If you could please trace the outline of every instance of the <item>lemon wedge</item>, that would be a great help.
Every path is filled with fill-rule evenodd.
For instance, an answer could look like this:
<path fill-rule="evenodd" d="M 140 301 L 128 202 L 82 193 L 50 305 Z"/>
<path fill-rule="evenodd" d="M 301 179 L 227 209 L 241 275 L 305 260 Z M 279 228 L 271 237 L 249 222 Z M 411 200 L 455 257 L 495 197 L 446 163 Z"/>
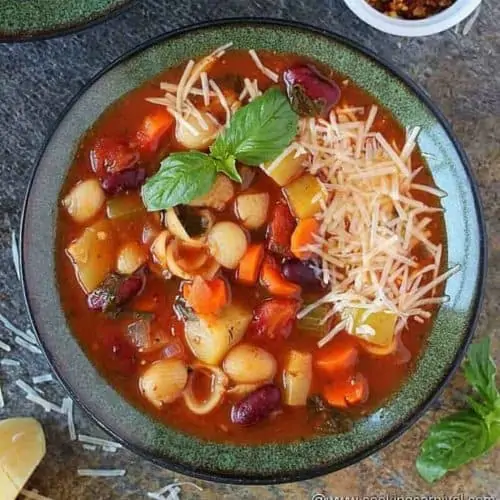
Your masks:
<path fill-rule="evenodd" d="M 14 418 L 0 421 L 0 492 L 2 492 L 2 500 L 14 500 L 17 496 L 44 456 L 46 451 L 45 436 L 42 428 L 38 421 L 32 418 Z"/>

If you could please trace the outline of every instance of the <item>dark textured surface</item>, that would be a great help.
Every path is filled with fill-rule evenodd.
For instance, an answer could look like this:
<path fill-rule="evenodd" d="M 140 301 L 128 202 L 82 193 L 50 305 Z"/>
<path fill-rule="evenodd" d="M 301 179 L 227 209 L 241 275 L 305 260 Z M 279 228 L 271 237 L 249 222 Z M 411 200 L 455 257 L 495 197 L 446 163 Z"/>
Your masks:
<path fill-rule="evenodd" d="M 0 0 L 0 39 L 17 40 L 51 36 L 58 33 L 77 30 L 107 15 L 118 13 L 130 0 L 87 0 L 83 2 L 79 0 L 25 0 L 21 2 L 14 2 L 10 0 Z"/>
<path fill-rule="evenodd" d="M 467 37 L 451 32 L 421 40 L 404 40 L 379 33 L 363 25 L 337 1 L 296 2 L 291 0 L 243 3 L 237 0 L 226 2 L 187 2 L 174 4 L 150 1 L 136 4 L 124 15 L 78 35 L 41 42 L 0 46 L 0 176 L 3 188 L 0 193 L 0 311 L 22 327 L 28 326 L 20 291 L 11 261 L 10 231 L 18 227 L 21 203 L 36 154 L 55 119 L 83 83 L 114 58 L 143 41 L 166 30 L 198 21 L 234 15 L 264 15 L 297 19 L 344 33 L 395 62 L 423 85 L 449 118 L 470 157 L 481 188 L 490 235 L 490 269 L 486 299 L 477 336 L 491 335 L 498 359 L 499 349 L 498 328 L 500 285 L 500 207 L 497 193 L 500 188 L 498 129 L 500 118 L 499 90 L 500 42 L 496 20 L 500 15 L 500 5 L 484 4 L 480 18 Z M 443 411 L 460 406 L 464 379 L 458 374 L 445 392 L 438 405 L 398 441 L 374 456 L 346 470 L 319 479 L 287 486 L 239 488 L 198 482 L 204 489 L 200 498 L 306 498 L 317 491 L 338 495 L 411 494 L 442 494 L 499 495 L 500 452 L 496 451 L 430 488 L 417 477 L 413 464 L 418 446 L 431 422 Z M 13 382 L 17 376 L 29 377 L 48 371 L 43 358 L 15 347 L 9 357 L 22 361 L 22 369 L 0 367 L 0 378 L 7 406 L 1 415 L 34 415 L 43 422 L 48 438 L 48 455 L 29 485 L 56 500 L 77 499 L 145 498 L 145 492 L 158 488 L 179 476 L 153 466 L 125 451 L 116 454 L 87 452 L 68 440 L 63 417 L 26 404 Z M 77 478 L 77 467 L 122 467 L 127 469 L 127 477 L 110 480 Z M 76 409 L 78 431 L 98 435 L 99 431 Z M 65 393 L 54 383 L 43 386 L 48 398 L 59 402 Z M 187 486 L 183 498 L 192 498 L 197 491 Z M 1 329 L 0 339 L 9 340 L 7 332 Z"/>

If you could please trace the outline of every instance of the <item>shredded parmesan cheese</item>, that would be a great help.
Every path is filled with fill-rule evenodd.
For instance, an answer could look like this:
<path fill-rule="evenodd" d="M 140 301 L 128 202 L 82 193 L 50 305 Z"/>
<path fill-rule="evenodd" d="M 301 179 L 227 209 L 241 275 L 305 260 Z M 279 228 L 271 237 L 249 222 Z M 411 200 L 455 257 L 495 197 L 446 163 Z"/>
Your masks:
<path fill-rule="evenodd" d="M 16 235 L 15 231 L 12 231 L 11 240 L 11 245 L 12 257 L 15 270 L 18 280 L 21 280 L 20 267 L 20 259 L 17 241 L 16 240 Z"/>
<path fill-rule="evenodd" d="M 263 64 L 259 58 L 255 50 L 252 49 L 248 52 L 255 63 L 257 67 L 264 75 L 270 79 L 276 84 L 279 80 L 279 75 L 270 69 L 263 65 Z"/>
<path fill-rule="evenodd" d="M 75 441 L 77 437 L 75 425 L 74 420 L 74 407 L 72 399 L 68 397 L 63 399 L 62 410 L 67 416 L 68 431 L 70 436 L 70 441 Z"/>
<path fill-rule="evenodd" d="M 28 342 L 23 338 L 19 337 L 16 336 L 14 340 L 17 344 L 29 351 L 35 354 L 42 354 L 42 352 L 39 348 L 32 344 Z"/>
<path fill-rule="evenodd" d="M 0 313 L 0 322 L 9 332 L 18 336 L 24 339 L 29 342 L 36 344 L 37 342 L 36 338 L 32 332 L 29 329 L 25 332 L 21 330 L 15 326 L 4 316 Z"/>
<path fill-rule="evenodd" d="M 177 482 L 171 483 L 157 491 L 153 492 L 148 492 L 147 496 L 155 500 L 177 500 L 180 498 L 179 495 L 181 491 L 181 486 L 190 486 L 196 489 L 201 492 L 204 489 L 192 482 L 179 482 L 175 481 Z"/>
<path fill-rule="evenodd" d="M 390 143 L 375 127 L 379 108 L 351 108 L 347 106 L 331 112 L 328 119 L 302 118 L 299 125 L 299 132 L 293 147 L 299 147 L 308 159 L 305 165 L 309 172 L 318 177 L 327 193 L 327 198 L 318 200 L 322 209 L 316 216 L 321 226 L 316 241 L 305 248 L 321 259 L 320 269 L 323 280 L 330 290 L 326 295 L 299 312 L 298 318 L 302 318 L 322 304 L 332 304 L 325 314 L 326 319 L 347 309 L 362 309 L 366 315 L 376 312 L 390 312 L 397 315 L 397 329 L 404 328 L 410 317 L 428 319 L 431 315 L 429 309 L 444 302 L 446 298 L 434 297 L 437 287 L 459 270 L 458 266 L 440 275 L 442 247 L 433 240 L 427 226 L 432 220 L 428 214 L 442 212 L 441 208 L 428 206 L 413 195 L 420 191 L 439 197 L 447 195 L 442 190 L 416 182 L 416 177 L 423 167 L 417 165 L 413 168 L 411 158 L 416 146 L 420 127 L 408 129 L 405 144 Z M 321 348 L 343 329 L 366 337 L 373 335 L 373 329 L 367 325 L 358 326 L 354 332 L 351 316 L 339 323 L 317 343 Z M 432 263 L 420 264 L 413 251 L 419 244 L 432 259 Z M 273 171 L 273 162 L 266 171 Z"/>
<path fill-rule="evenodd" d="M 122 469 L 78 469 L 76 473 L 80 476 L 95 477 L 121 477 L 126 475 L 126 470 Z"/>
<path fill-rule="evenodd" d="M 9 352 L 11 351 L 11 347 L 7 344 L 4 342 L 0 340 L 0 349 L 5 350 L 3 351 Z"/>
<path fill-rule="evenodd" d="M 22 380 L 19 379 L 15 381 L 16 385 L 26 393 L 26 398 L 34 403 L 39 405 L 43 407 L 46 412 L 54 411 L 57 413 L 64 413 L 62 408 L 43 398 L 32 388 Z"/>
<path fill-rule="evenodd" d="M 20 366 L 20 362 L 19 361 L 8 358 L 4 358 L 0 360 L 0 364 L 6 366 L 13 366 L 18 367 Z"/>
<path fill-rule="evenodd" d="M 105 447 L 104 446 L 116 448 L 122 448 L 122 445 L 116 442 L 104 439 L 94 437 L 82 434 L 78 434 L 78 441 L 79 441 L 83 443 L 93 444 L 98 446 Z"/>
<path fill-rule="evenodd" d="M 45 374 L 33 377 L 32 380 L 34 384 L 39 384 L 53 381 L 53 379 L 52 374 L 48 373 L 46 374 Z"/>

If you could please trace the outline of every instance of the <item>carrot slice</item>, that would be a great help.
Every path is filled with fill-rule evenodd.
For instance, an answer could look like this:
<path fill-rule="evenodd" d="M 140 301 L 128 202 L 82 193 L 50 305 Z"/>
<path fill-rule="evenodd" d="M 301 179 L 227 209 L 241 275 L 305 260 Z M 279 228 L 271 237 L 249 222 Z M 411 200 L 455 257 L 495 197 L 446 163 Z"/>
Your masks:
<path fill-rule="evenodd" d="M 314 361 L 316 368 L 325 374 L 329 375 L 333 375 L 353 368 L 357 361 L 358 357 L 357 341 L 349 337 L 336 339 L 317 351 L 315 352 Z"/>
<path fill-rule="evenodd" d="M 313 252 L 303 249 L 308 245 L 315 244 L 314 236 L 318 233 L 320 225 L 318 221 L 315 218 L 311 217 L 299 221 L 291 237 L 291 250 L 294 255 L 301 260 L 305 260 L 310 258 Z"/>
<path fill-rule="evenodd" d="M 153 113 L 145 117 L 136 135 L 138 143 L 142 150 L 152 152 L 156 150 L 160 141 L 166 132 L 172 127 L 174 120 L 171 114 L 164 109 L 160 108 Z"/>
<path fill-rule="evenodd" d="M 301 291 L 301 287 L 285 279 L 281 274 L 279 266 L 275 258 L 269 255 L 266 255 L 263 262 L 260 276 L 261 282 L 268 290 L 271 294 L 285 297 L 298 295 Z"/>
<path fill-rule="evenodd" d="M 254 285 L 257 281 L 260 269 L 264 256 L 264 244 L 250 244 L 239 264 L 237 275 L 237 281 L 247 285 Z"/>
<path fill-rule="evenodd" d="M 196 313 L 203 314 L 217 314 L 229 301 L 229 296 L 227 287 L 225 282 L 222 278 L 217 278 L 206 282 L 203 278 L 196 276 L 194 280 L 191 284 L 187 283 L 182 287 L 183 296 Z"/>
<path fill-rule="evenodd" d="M 323 396 L 330 405 L 335 407 L 344 408 L 365 402 L 368 398 L 369 390 L 367 379 L 361 373 L 357 373 L 343 380 L 326 385 L 323 391 Z"/>

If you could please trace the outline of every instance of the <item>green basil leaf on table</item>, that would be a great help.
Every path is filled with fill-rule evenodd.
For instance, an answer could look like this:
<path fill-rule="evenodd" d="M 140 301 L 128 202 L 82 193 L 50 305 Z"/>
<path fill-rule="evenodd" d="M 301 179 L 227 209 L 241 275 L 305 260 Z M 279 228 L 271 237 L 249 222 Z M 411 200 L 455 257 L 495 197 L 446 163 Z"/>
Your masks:
<path fill-rule="evenodd" d="M 233 155 L 238 161 L 251 166 L 257 166 L 264 162 L 274 160 L 290 143 L 297 133 L 298 121 L 298 116 L 292 109 L 287 97 L 277 88 L 272 88 L 236 112 L 226 130 L 221 133 L 211 148 L 211 153 L 215 158 L 224 159 Z"/>
<path fill-rule="evenodd" d="M 490 354 L 490 342 L 488 338 L 470 347 L 467 358 L 464 364 L 464 370 L 467 381 L 471 384 L 476 394 L 475 398 L 467 398 L 470 408 L 453 414 L 432 425 L 428 436 L 422 445 L 420 453 L 416 463 L 417 470 L 422 477 L 429 482 L 433 482 L 441 478 L 448 472 L 482 455 L 495 446 L 500 443 L 500 396 L 496 383 L 496 367 Z"/>
<path fill-rule="evenodd" d="M 146 181 L 142 189 L 142 197 L 148 211 L 163 210 L 181 204 L 187 203 L 209 191 L 215 180 L 217 169 L 217 160 L 204 153 L 194 151 L 186 153 L 172 153 L 161 163 L 160 170 Z"/>
<path fill-rule="evenodd" d="M 429 482 L 433 482 L 441 478 L 448 472 L 478 457 L 489 448 L 488 429 L 483 419 L 471 410 L 465 410 L 445 418 L 431 427 L 429 435 L 422 445 L 421 452 L 416 463 L 417 469 L 421 476 Z"/>
<path fill-rule="evenodd" d="M 500 396 L 495 381 L 496 371 L 496 367 L 493 360 L 490 355 L 490 340 L 488 339 L 480 343 L 471 345 L 466 361 L 464 363 L 464 373 L 467 380 L 484 401 L 493 407 Z"/>

